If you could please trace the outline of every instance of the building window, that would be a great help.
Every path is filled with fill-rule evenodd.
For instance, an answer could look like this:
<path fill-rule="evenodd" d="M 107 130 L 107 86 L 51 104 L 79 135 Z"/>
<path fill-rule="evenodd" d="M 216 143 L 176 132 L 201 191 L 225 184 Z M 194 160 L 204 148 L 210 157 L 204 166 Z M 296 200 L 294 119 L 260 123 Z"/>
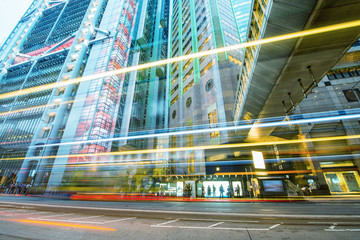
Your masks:
<path fill-rule="evenodd" d="M 173 110 L 172 115 L 172 119 L 175 119 L 176 118 L 176 114 L 177 114 L 176 110 Z"/>
<path fill-rule="evenodd" d="M 349 89 L 347 90 L 343 90 L 343 92 L 348 102 L 357 102 L 359 97 L 360 100 L 360 93 L 359 89 Z"/>
<path fill-rule="evenodd" d="M 179 85 L 177 84 L 171 91 L 171 95 L 178 89 Z"/>
<path fill-rule="evenodd" d="M 64 130 L 64 128 L 60 128 L 58 132 L 57 137 L 59 137 L 59 138 L 63 136 Z"/>
<path fill-rule="evenodd" d="M 208 113 L 208 116 L 209 124 L 211 128 L 215 127 L 218 122 L 217 113 L 216 109 L 212 111 L 213 112 Z M 216 132 L 211 132 L 210 134 L 210 138 L 212 139 L 220 137 L 219 136 L 219 131 L 214 131 Z"/>
<path fill-rule="evenodd" d="M 56 116 L 50 116 L 48 120 L 48 123 L 50 123 L 54 121 L 55 117 Z"/>
<path fill-rule="evenodd" d="M 194 80 L 191 80 L 189 84 L 187 84 L 183 90 L 183 94 L 189 90 L 194 84 Z"/>
<path fill-rule="evenodd" d="M 65 90 L 66 89 L 63 89 L 59 90 L 59 91 L 57 95 L 60 96 L 64 94 Z"/>
<path fill-rule="evenodd" d="M 186 101 L 186 106 L 188 109 L 191 105 L 192 103 L 192 99 L 190 96 Z"/>
<path fill-rule="evenodd" d="M 194 153 L 195 152 L 191 151 L 188 156 L 188 173 L 194 173 L 195 171 L 194 157 Z"/>
<path fill-rule="evenodd" d="M 178 94 L 171 102 L 171 107 L 176 101 L 177 103 L 177 101 L 179 98 Z"/>
<path fill-rule="evenodd" d="M 202 75 L 200 76 L 202 76 L 210 70 L 215 64 L 215 59 L 214 59 L 208 63 L 203 69 L 200 74 Z"/>
<path fill-rule="evenodd" d="M 213 87 L 214 84 L 213 79 L 211 79 L 207 81 L 205 86 L 205 90 L 208 91 L 210 91 Z"/>
<path fill-rule="evenodd" d="M 49 134 L 50 130 L 51 129 L 46 129 L 45 128 L 44 133 L 42 138 L 47 138 Z"/>

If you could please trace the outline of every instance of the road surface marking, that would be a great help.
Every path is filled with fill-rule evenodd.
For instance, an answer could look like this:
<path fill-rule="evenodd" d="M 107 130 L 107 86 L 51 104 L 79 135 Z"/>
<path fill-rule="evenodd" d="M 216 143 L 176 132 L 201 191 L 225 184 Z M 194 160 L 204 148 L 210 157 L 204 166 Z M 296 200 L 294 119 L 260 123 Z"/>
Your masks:
<path fill-rule="evenodd" d="M 127 218 L 112 220 L 103 222 L 100 224 L 104 224 L 114 222 L 124 221 L 134 219 L 136 219 L 136 217 L 129 217 L 131 218 Z"/>
<path fill-rule="evenodd" d="M 268 228 L 271 230 L 281 225 L 282 224 L 276 224 L 270 227 Z"/>
<path fill-rule="evenodd" d="M 360 231 L 360 229 L 324 229 L 324 231 L 330 231 L 339 232 L 343 232 L 347 231 L 354 232 Z"/>
<path fill-rule="evenodd" d="M 99 215 L 95 216 L 83 217 L 71 218 L 67 220 L 71 220 L 72 222 L 72 220 L 87 219 L 101 217 L 105 215 Z"/>
<path fill-rule="evenodd" d="M 209 227 L 203 227 L 189 226 L 173 226 L 174 228 L 189 229 L 209 229 Z"/>
<path fill-rule="evenodd" d="M 160 226 L 175 222 L 179 220 L 180 219 L 176 219 L 174 220 L 173 220 L 162 223 L 155 225 L 156 226 Z"/>
<path fill-rule="evenodd" d="M 249 220 L 227 220 L 211 219 L 207 219 L 191 218 L 180 218 L 177 220 L 188 221 L 196 221 L 213 222 L 218 222 L 222 221 L 236 223 L 258 223 L 261 221 Z"/>
<path fill-rule="evenodd" d="M 332 226 L 331 225 L 329 229 L 334 229 L 335 228 L 337 224 L 335 222 Z"/>
<path fill-rule="evenodd" d="M 224 223 L 225 222 L 220 222 L 216 223 L 212 225 L 208 226 L 208 228 L 211 228 Z"/>
<path fill-rule="evenodd" d="M 214 227 L 216 226 L 224 223 L 226 222 L 219 222 L 215 224 L 211 225 L 207 227 L 197 226 L 171 226 L 167 225 L 167 224 L 175 222 L 181 220 L 179 219 L 175 219 L 177 220 L 173 220 L 166 222 L 154 225 L 150 225 L 151 227 L 170 228 L 190 229 L 203 229 L 222 230 L 228 230 L 247 231 L 268 231 L 273 229 L 281 225 L 281 222 L 280 224 L 276 224 L 267 228 L 232 228 L 218 227 Z"/>

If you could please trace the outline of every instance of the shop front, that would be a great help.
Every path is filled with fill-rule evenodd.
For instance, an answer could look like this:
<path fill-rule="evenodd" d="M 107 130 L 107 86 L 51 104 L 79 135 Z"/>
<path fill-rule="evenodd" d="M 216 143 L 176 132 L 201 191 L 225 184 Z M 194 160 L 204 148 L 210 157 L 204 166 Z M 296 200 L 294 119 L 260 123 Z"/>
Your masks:
<path fill-rule="evenodd" d="M 354 171 L 344 171 L 340 172 L 325 172 L 324 175 L 327 183 L 332 194 L 354 193 L 360 193 L 360 180 L 358 172 Z"/>

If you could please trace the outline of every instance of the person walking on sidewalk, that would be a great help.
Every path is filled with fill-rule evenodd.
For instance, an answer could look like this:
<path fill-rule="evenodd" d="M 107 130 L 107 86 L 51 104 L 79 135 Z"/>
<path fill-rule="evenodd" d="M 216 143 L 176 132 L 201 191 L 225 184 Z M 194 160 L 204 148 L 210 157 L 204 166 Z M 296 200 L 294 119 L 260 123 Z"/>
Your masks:
<path fill-rule="evenodd" d="M 210 185 L 208 185 L 207 190 L 207 196 L 210 197 L 211 197 L 211 189 Z"/>
<path fill-rule="evenodd" d="M 224 196 L 223 197 L 224 189 L 222 185 L 221 185 L 219 189 L 220 193 L 220 198 L 223 198 Z"/>

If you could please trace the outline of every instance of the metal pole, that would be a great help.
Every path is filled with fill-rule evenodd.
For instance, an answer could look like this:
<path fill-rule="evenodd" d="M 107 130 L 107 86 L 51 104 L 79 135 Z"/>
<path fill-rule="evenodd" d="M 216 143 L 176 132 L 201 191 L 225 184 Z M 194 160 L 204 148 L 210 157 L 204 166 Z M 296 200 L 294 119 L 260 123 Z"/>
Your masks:
<path fill-rule="evenodd" d="M 245 168 L 246 174 L 247 183 L 249 181 L 247 172 L 247 168 Z M 251 201 L 251 191 L 247 190 L 249 191 L 249 196 Z M 250 185 L 251 187 L 251 182 Z"/>
<path fill-rule="evenodd" d="M 252 179 L 251 182 L 252 189 L 254 189 L 254 197 L 255 199 L 256 192 L 253 185 L 253 178 L 254 180 L 253 176 L 252 169 L 250 166 L 251 178 Z"/>

